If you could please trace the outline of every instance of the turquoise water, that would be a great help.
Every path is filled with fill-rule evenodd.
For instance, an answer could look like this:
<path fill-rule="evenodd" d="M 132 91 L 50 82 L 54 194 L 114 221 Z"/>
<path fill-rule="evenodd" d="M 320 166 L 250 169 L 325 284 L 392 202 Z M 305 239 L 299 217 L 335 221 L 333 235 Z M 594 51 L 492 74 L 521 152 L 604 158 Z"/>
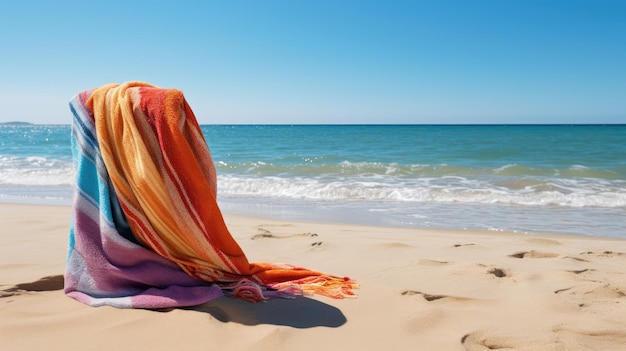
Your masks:
<path fill-rule="evenodd" d="M 578 125 L 466 125 L 203 125 L 202 129 L 211 149 L 218 172 L 219 202 L 225 212 L 299 220 L 324 221 L 425 228 L 449 228 L 507 230 L 528 233 L 544 232 L 626 238 L 626 125 Z M 74 176 L 71 161 L 70 126 L 0 126 L 0 201 L 70 203 Z"/>

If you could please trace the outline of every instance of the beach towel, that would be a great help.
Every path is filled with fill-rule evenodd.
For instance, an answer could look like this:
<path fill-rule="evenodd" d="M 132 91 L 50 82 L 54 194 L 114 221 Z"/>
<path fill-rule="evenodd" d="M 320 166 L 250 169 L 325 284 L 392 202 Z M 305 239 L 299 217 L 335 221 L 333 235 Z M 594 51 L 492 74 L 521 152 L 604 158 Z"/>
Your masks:
<path fill-rule="evenodd" d="M 182 92 L 175 89 L 163 89 L 143 82 L 128 82 L 123 84 L 112 84 L 80 93 L 71 99 L 70 108 L 74 116 L 72 127 L 72 147 L 76 178 L 65 280 L 65 291 L 68 296 L 92 306 L 107 305 L 124 308 L 159 308 L 197 305 L 225 295 L 257 302 L 273 297 L 292 297 L 299 294 L 318 294 L 335 298 L 353 296 L 357 284 L 350 278 L 326 274 L 294 266 L 250 262 L 227 228 L 217 202 L 217 177 L 210 151 L 195 117 Z"/>

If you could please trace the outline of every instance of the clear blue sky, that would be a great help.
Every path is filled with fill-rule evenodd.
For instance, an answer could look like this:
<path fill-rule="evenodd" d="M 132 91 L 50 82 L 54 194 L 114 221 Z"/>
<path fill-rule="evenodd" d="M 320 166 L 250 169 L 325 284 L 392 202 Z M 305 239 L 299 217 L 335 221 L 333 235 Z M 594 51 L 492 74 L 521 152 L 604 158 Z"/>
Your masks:
<path fill-rule="evenodd" d="M 0 122 L 20 120 L 36 123 L 70 123 L 68 100 L 78 92 L 112 82 L 139 80 L 182 90 L 201 123 L 626 123 L 626 1 L 585 0 L 508 0 L 352 1 L 344 0 L 171 1 L 33 1 L 23 0 L 0 2 Z"/>

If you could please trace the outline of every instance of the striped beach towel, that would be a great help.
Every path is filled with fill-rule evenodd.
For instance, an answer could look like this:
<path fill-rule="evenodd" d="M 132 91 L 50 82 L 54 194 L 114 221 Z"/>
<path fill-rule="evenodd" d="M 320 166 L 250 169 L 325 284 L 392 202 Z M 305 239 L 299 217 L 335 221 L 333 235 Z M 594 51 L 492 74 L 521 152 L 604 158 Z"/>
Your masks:
<path fill-rule="evenodd" d="M 76 183 L 65 280 L 65 291 L 68 296 L 92 306 L 107 305 L 126 308 L 155 308 L 196 305 L 224 295 L 239 297 L 252 301 L 260 301 L 272 297 L 291 297 L 298 294 L 318 294 L 336 298 L 354 295 L 353 290 L 358 287 L 353 280 L 293 266 L 250 262 L 227 228 L 216 200 L 217 183 L 216 173 L 209 149 L 193 113 L 180 90 L 163 89 L 142 82 L 128 82 L 120 85 L 113 84 L 80 93 L 71 100 L 70 107 L 74 116 L 72 127 L 72 146 L 76 171 Z"/>

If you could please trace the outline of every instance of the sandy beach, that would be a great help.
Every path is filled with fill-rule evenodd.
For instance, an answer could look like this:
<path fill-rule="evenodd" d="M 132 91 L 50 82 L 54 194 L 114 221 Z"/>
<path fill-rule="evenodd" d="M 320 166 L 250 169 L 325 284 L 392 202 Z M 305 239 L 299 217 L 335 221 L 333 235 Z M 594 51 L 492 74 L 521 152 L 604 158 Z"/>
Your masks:
<path fill-rule="evenodd" d="M 206 350 L 218 347 L 237 350 L 626 350 L 626 241 L 555 235 L 529 235 L 483 231 L 407 229 L 316 223 L 288 222 L 259 218 L 226 215 L 227 225 L 252 262 L 288 263 L 355 278 L 361 285 L 356 299 L 335 300 L 323 297 L 302 297 L 291 300 L 276 299 L 256 304 L 224 297 L 196 307 L 166 310 L 126 310 L 107 307 L 92 308 L 66 297 L 63 292 L 63 277 L 71 207 L 15 204 L 0 204 L 0 350 L 141 350 Z"/>

